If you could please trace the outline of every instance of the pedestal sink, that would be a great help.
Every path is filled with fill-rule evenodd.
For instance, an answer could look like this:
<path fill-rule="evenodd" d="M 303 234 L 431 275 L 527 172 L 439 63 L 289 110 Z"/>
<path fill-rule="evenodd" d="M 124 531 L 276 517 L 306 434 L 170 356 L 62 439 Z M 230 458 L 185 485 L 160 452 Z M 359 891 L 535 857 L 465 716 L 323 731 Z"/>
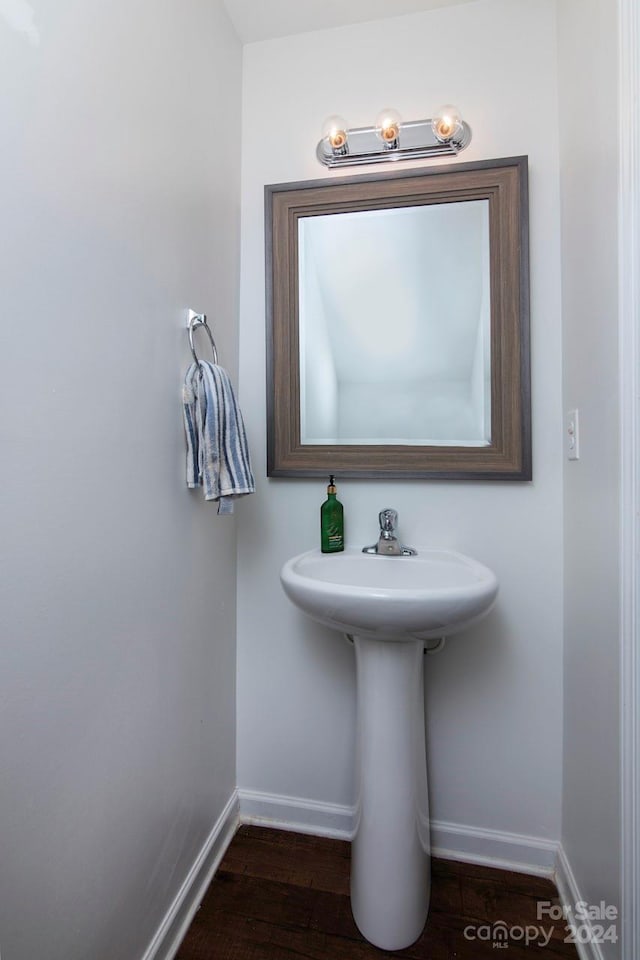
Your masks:
<path fill-rule="evenodd" d="M 352 846 L 351 903 L 356 924 L 369 941 L 382 949 L 395 950 L 410 946 L 420 935 L 428 914 L 430 889 L 430 848 L 424 718 L 423 653 L 426 640 L 451 635 L 480 620 L 491 609 L 498 591 L 496 576 L 485 566 L 457 552 L 419 549 L 416 557 L 392 557 L 364 554 L 354 547 L 339 554 L 323 554 L 314 549 L 293 558 L 282 566 L 281 581 L 288 598 L 313 619 L 333 629 L 354 636 L 357 668 L 357 790 L 356 827 Z"/>

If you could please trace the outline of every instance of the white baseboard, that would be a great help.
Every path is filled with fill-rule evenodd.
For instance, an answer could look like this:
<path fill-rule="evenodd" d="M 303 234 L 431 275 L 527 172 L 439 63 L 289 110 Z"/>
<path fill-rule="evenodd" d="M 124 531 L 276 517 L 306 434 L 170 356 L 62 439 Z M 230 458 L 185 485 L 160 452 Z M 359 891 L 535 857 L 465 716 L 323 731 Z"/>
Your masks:
<path fill-rule="evenodd" d="M 239 807 L 237 791 L 234 791 L 217 821 L 176 896 L 152 941 L 144 954 L 142 960 L 171 960 L 177 952 L 181 942 L 226 851 L 237 829 L 239 818 Z"/>
<path fill-rule="evenodd" d="M 553 875 L 558 848 L 557 842 L 534 837 L 438 821 L 431 821 L 432 854 L 436 857 L 483 865 L 516 872 L 549 877 Z"/>
<path fill-rule="evenodd" d="M 436 821 L 431 821 L 432 851 L 434 856 L 466 862 L 476 863 L 519 872 L 545 876 L 553 876 L 558 847 L 557 843 L 536 838 Z M 262 825 L 286 830 L 342 839 L 352 839 L 355 827 L 355 808 L 349 806 L 315 802 L 299 798 L 281 796 L 240 789 L 239 794 L 241 822 Z"/>
<path fill-rule="evenodd" d="M 355 823 L 355 808 L 347 806 L 319 802 L 240 789 L 238 793 L 240 806 L 240 819 L 242 823 L 261 825 L 283 830 L 333 838 L 350 840 L 353 836 Z"/>
<path fill-rule="evenodd" d="M 555 871 L 555 880 L 562 906 L 574 910 L 577 903 L 586 899 L 581 895 L 573 872 L 562 845 L 559 845 Z M 600 945 L 593 941 L 593 935 L 588 943 L 575 943 L 580 960 L 604 960 L 603 954 Z M 579 924 L 588 930 L 592 931 L 592 925 L 590 921 L 585 919 L 579 919 Z"/>

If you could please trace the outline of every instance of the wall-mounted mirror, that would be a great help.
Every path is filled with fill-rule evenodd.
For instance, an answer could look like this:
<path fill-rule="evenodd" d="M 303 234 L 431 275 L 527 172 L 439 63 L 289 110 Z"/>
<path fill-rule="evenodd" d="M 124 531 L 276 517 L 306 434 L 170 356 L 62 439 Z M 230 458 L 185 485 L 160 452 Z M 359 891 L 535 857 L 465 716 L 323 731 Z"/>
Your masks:
<path fill-rule="evenodd" d="M 273 476 L 314 476 L 332 472 L 342 476 L 531 479 L 528 306 L 527 158 L 516 158 L 388 174 L 275 185 L 266 187 L 268 349 L 268 475 Z"/>

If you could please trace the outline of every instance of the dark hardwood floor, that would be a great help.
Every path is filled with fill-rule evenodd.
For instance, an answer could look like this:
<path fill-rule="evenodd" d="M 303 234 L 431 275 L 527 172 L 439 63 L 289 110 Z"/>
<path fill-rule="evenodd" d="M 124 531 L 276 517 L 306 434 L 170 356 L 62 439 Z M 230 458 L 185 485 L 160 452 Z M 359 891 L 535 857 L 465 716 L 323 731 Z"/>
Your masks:
<path fill-rule="evenodd" d="M 563 941 L 567 934 L 563 924 L 536 917 L 538 900 L 558 903 L 556 889 L 549 880 L 477 866 L 436 859 L 432 860 L 432 892 L 429 919 L 421 938 L 410 948 L 389 954 L 365 942 L 352 919 L 349 898 L 350 843 L 243 825 L 235 837 L 180 948 L 176 960 L 378 960 L 390 957 L 412 960 L 481 960 L 503 956 L 508 960 L 538 957 L 542 960 L 577 960 L 576 947 Z M 507 947 L 496 948 L 496 923 L 502 921 L 508 933 Z M 526 946 L 522 938 L 527 927 L 532 941 Z"/>

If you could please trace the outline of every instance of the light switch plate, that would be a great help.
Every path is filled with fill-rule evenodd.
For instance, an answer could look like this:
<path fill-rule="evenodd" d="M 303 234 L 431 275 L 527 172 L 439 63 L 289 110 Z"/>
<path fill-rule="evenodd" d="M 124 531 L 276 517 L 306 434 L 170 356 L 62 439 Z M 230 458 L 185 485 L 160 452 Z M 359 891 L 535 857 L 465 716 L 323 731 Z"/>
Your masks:
<path fill-rule="evenodd" d="M 565 449 L 567 460 L 579 460 L 579 411 L 575 409 L 567 412 L 565 422 Z"/>

